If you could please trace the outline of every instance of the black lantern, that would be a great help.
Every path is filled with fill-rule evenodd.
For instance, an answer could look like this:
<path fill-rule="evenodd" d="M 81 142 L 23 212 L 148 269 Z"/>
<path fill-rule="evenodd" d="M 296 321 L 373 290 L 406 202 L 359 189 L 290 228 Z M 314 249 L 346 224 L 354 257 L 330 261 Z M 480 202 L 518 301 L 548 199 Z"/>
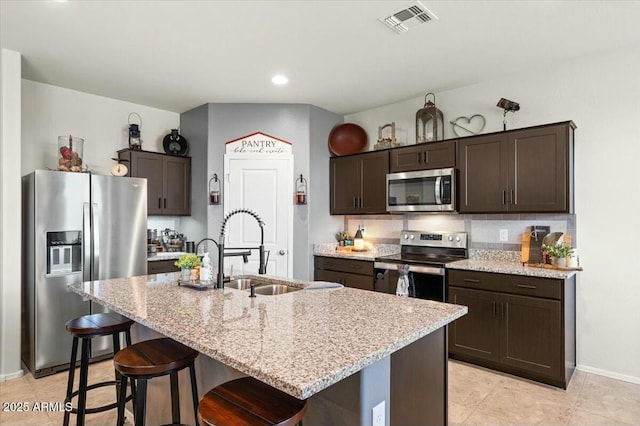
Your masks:
<path fill-rule="evenodd" d="M 303 205 L 307 203 L 307 181 L 301 173 L 300 176 L 296 181 L 295 186 L 296 187 L 295 202 L 296 204 Z"/>
<path fill-rule="evenodd" d="M 209 205 L 219 205 L 221 201 L 221 185 L 217 175 L 215 173 L 209 181 Z"/>
<path fill-rule="evenodd" d="M 425 96 L 425 102 L 424 107 L 417 111 L 416 116 L 416 143 L 431 142 L 444 139 L 444 119 L 443 114 L 440 110 L 436 108 L 435 101 L 435 93 L 427 93 Z M 433 96 L 433 103 L 431 100 L 427 101 L 429 95 Z"/>
<path fill-rule="evenodd" d="M 129 133 L 129 149 L 141 150 L 142 141 L 140 128 L 141 126 L 141 117 L 136 113 L 134 112 L 129 115 L 128 119 L 129 127 L 128 131 Z M 133 115 L 137 116 L 139 122 L 138 124 L 132 123 L 131 119 Z"/>
<path fill-rule="evenodd" d="M 520 106 L 519 103 L 503 98 L 501 98 L 498 102 L 496 106 L 504 109 L 503 116 L 503 130 L 506 131 L 507 120 L 506 118 L 508 112 L 515 112 L 520 110 Z"/>

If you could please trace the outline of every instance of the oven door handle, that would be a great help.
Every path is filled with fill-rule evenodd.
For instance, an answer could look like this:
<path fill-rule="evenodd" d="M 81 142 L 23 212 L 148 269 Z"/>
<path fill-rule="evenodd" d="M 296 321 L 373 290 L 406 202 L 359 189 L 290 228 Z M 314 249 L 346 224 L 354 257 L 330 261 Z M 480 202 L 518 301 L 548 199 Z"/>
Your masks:
<path fill-rule="evenodd" d="M 441 197 L 442 187 L 442 176 L 437 176 L 435 184 L 434 189 L 436 205 L 441 205 L 442 203 Z"/>
<path fill-rule="evenodd" d="M 431 266 L 409 265 L 409 272 L 436 275 L 444 276 L 445 272 L 444 268 L 435 267 Z M 398 264 L 381 262 L 374 262 L 374 269 L 394 270 L 398 269 L 397 268 Z"/>

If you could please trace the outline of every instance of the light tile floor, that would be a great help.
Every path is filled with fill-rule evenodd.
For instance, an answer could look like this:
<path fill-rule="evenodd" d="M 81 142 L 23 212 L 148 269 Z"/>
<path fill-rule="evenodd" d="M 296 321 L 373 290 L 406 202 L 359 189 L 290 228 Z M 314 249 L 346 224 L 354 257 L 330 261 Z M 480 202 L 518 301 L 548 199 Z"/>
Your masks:
<path fill-rule="evenodd" d="M 449 360 L 449 425 L 574 425 L 578 426 L 601 425 L 640 425 L 640 384 L 634 384 L 576 370 L 567 390 L 560 389 L 463 363 Z"/>
<path fill-rule="evenodd" d="M 603 425 L 640 425 L 640 385 L 577 371 L 566 391 L 455 361 L 449 361 L 449 425 L 574 425 L 578 426 Z M 63 372 L 36 380 L 29 373 L 22 378 L 0 383 L 0 400 L 4 409 L 6 403 L 28 403 L 30 408 L 37 402 L 62 403 L 66 389 L 67 373 Z M 52 426 L 61 425 L 63 416 L 61 412 L 34 411 L 20 412 L 1 410 L 0 415 L 0 426 Z M 90 366 L 89 383 L 113 379 L 113 373 L 111 360 Z M 97 405 L 115 401 L 115 389 L 108 387 L 90 391 L 90 405 Z M 87 416 L 86 425 L 91 426 L 109 426 L 115 424 L 115 410 Z M 71 416 L 71 424 L 75 424 L 75 415 Z"/>

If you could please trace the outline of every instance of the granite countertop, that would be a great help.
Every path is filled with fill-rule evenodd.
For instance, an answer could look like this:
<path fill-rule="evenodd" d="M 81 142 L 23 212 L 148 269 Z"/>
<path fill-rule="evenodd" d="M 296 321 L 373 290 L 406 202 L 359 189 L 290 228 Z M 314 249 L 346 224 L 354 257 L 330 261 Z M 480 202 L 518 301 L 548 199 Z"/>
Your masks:
<path fill-rule="evenodd" d="M 72 284 L 68 286 L 71 291 L 95 301 L 156 331 L 183 343 L 212 358 L 301 399 L 307 398 L 316 393 L 442 327 L 465 314 L 467 307 L 349 288 L 303 290 L 275 296 L 248 297 L 248 291 L 232 289 L 199 291 L 176 285 L 179 273 L 172 273 Z M 304 281 L 287 281 L 295 286 L 306 287 L 312 283 Z M 255 279 L 279 282 L 276 278 L 255 275 Z"/>
<path fill-rule="evenodd" d="M 377 257 L 400 253 L 400 245 L 396 244 L 367 244 L 366 247 L 368 251 L 361 252 L 357 251 L 336 251 L 337 243 L 322 243 L 313 245 L 313 255 L 318 256 L 333 257 L 360 260 L 373 261 Z"/>
<path fill-rule="evenodd" d="M 160 252 L 153 256 L 148 256 L 148 261 L 153 261 L 172 260 L 176 260 L 183 255 L 187 253 L 184 252 Z"/>
<path fill-rule="evenodd" d="M 496 260 L 472 259 L 468 259 L 449 263 L 446 266 L 447 269 L 455 269 L 477 271 L 529 276 L 545 278 L 564 279 L 568 278 L 574 275 L 577 271 L 566 271 L 562 270 L 546 269 L 531 265 L 523 266 L 521 262 L 502 261 Z"/>
<path fill-rule="evenodd" d="M 547 269 L 532 265 L 523 266 L 520 260 L 520 252 L 513 252 L 477 250 L 472 252 L 473 257 L 445 264 L 446 269 L 455 269 L 528 276 L 559 279 L 565 279 L 574 275 L 577 271 L 570 271 Z M 332 257 L 373 261 L 377 257 L 400 253 L 400 245 L 386 244 L 373 245 L 371 250 L 367 252 L 340 252 L 335 250 L 336 243 L 314 244 L 314 255 Z"/>

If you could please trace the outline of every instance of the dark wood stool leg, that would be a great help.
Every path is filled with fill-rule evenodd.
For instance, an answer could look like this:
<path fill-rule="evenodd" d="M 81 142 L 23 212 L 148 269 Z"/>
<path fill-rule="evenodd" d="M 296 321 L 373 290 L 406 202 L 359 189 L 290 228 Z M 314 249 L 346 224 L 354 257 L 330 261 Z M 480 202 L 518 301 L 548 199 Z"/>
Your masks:
<path fill-rule="evenodd" d="M 126 401 L 127 382 L 128 378 L 125 376 L 121 376 L 121 383 L 119 389 L 118 401 L 117 416 L 117 426 L 124 426 L 124 413 Z"/>
<path fill-rule="evenodd" d="M 172 422 L 174 424 L 180 424 L 180 406 L 178 386 L 178 372 L 174 372 L 170 374 L 171 394 L 171 400 Z"/>
<path fill-rule="evenodd" d="M 135 426 L 145 426 L 146 406 L 147 379 L 139 379 L 137 385 L 136 403 L 135 416 Z"/>
<path fill-rule="evenodd" d="M 73 391 L 73 386 L 75 371 L 75 366 L 77 357 L 78 339 L 76 336 L 74 336 L 72 346 L 70 363 L 68 381 L 65 403 L 70 402 L 71 400 L 71 394 Z M 64 415 L 63 426 L 68 426 L 70 418 L 70 410 L 65 409 Z"/>
<path fill-rule="evenodd" d="M 132 401 L 133 409 L 134 413 L 135 413 L 137 401 L 136 394 L 136 385 L 135 383 L 136 381 L 132 379 L 130 382 L 131 383 Z M 130 329 L 127 329 L 125 333 L 125 338 L 127 347 L 128 347 L 132 346 Z"/>
<path fill-rule="evenodd" d="M 112 333 L 113 347 L 113 351 L 114 355 L 120 351 L 120 344 L 119 333 L 114 333 L 113 335 Z M 114 371 L 115 379 L 117 383 L 115 387 L 116 389 L 116 399 L 119 397 L 122 378 L 120 373 L 114 368 Z"/>
<path fill-rule="evenodd" d="M 86 406 L 86 399 L 88 375 L 88 363 L 90 355 L 89 339 L 83 337 L 82 343 L 80 374 L 77 415 L 77 426 L 84 426 Z"/>
<path fill-rule="evenodd" d="M 195 369 L 195 365 L 192 363 L 189 368 L 190 370 L 191 386 L 193 405 L 194 410 L 195 426 L 199 426 L 198 417 L 198 399 L 197 386 Z"/>

